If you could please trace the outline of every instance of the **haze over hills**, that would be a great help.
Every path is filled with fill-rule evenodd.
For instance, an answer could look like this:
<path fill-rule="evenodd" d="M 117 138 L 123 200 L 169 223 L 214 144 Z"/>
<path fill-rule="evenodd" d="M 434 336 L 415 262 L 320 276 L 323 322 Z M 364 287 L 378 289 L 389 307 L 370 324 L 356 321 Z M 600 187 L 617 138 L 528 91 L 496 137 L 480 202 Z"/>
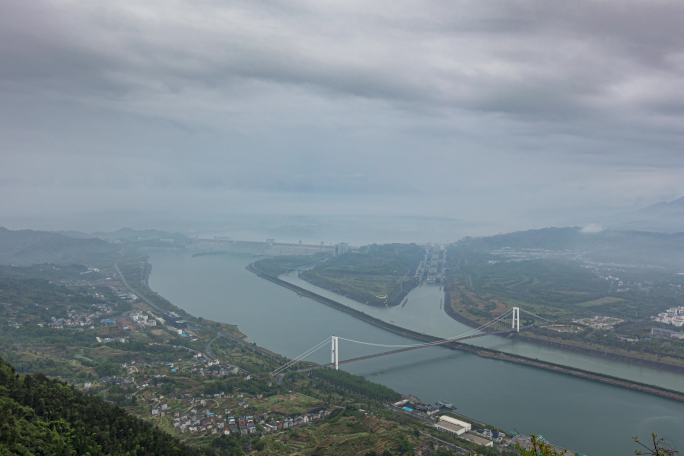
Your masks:
<path fill-rule="evenodd" d="M 465 239 L 459 243 L 492 249 L 510 248 L 519 249 L 545 249 L 553 251 L 570 250 L 574 251 L 596 261 L 614 262 L 638 265 L 654 265 L 663 267 L 684 269 L 684 232 L 668 233 L 627 230 L 603 230 L 596 227 L 585 228 L 575 227 L 549 228 L 516 232 L 488 237 Z"/>
<path fill-rule="evenodd" d="M 658 203 L 638 209 L 628 208 L 592 212 L 585 214 L 568 213 L 564 216 L 551 215 L 534 217 L 521 221 L 491 214 L 481 218 L 417 215 L 328 214 L 262 214 L 218 213 L 207 219 L 198 218 L 194 224 L 186 220 L 187 215 L 181 214 L 174 220 L 147 214 L 143 217 L 138 214 L 128 214 L 110 219 L 85 215 L 68 223 L 44 223 L 37 219 L 31 222 L 21 223 L 10 218 L 6 220 L 8 228 L 17 229 L 32 227 L 37 230 L 48 230 L 73 238 L 98 238 L 111 241 L 136 240 L 142 242 L 163 239 L 179 244 L 187 243 L 187 237 L 217 237 L 241 240 L 262 241 L 270 238 L 284 242 L 327 243 L 346 242 L 355 245 L 390 242 L 427 242 L 446 243 L 456 241 L 466 236 L 483 236 L 551 226 L 584 226 L 594 223 L 618 231 L 630 230 L 674 233 L 684 231 L 684 197 L 672 201 Z M 117 219 L 126 220 L 126 225 L 131 227 L 110 231 L 109 226 L 117 226 Z M 93 219 L 107 220 L 107 224 L 93 223 Z M 159 229 L 169 235 L 161 237 Z M 84 225 L 75 225 L 83 220 Z"/>
<path fill-rule="evenodd" d="M 9 230 L 0 226 L 0 262 L 7 264 L 27 265 L 39 263 L 53 263 L 66 264 L 70 263 L 85 264 L 97 263 L 115 253 L 115 247 L 103 240 L 93 237 L 80 239 L 53 232 L 29 230 Z"/>
<path fill-rule="evenodd" d="M 674 200 L 661 202 L 633 211 L 629 211 L 618 214 L 613 218 L 606 221 L 607 225 L 625 229 L 632 229 L 650 231 L 675 232 L 684 231 L 684 196 Z"/>
<path fill-rule="evenodd" d="M 672 201 L 667 202 L 663 202 L 652 205 L 644 209 L 645 212 L 650 212 L 654 213 L 661 212 L 665 212 L 677 215 L 684 216 L 684 196 L 679 198 Z"/>
<path fill-rule="evenodd" d="M 125 242 L 137 245 L 144 245 L 149 246 L 160 245 L 164 246 L 175 245 L 179 246 L 186 245 L 190 242 L 190 238 L 180 233 L 175 233 L 153 229 L 143 229 L 141 230 L 125 227 L 114 231 L 106 232 L 100 232 L 92 233 L 95 237 L 116 243 Z"/>
<path fill-rule="evenodd" d="M 50 376 L 114 404 L 190 445 L 233 456 L 457 455 L 518 456 L 517 445 L 532 446 L 532 432 L 576 454 L 624 455 L 633 453 L 632 436 L 658 431 L 684 449 L 684 147 L 684 0 L 587 0 L 556 2 L 541 0 L 264 1 L 1 0 L 0 9 L 0 456 L 5 456 L 3 406 L 31 421 L 23 442 L 77 430 L 41 417 L 41 405 L 4 401 L 2 380 L 12 371 Z M 42 454 L 98 454 L 55 439 L 65 449 Z M 110 453 L 143 454 L 145 446 Z"/>
<path fill-rule="evenodd" d="M 0 263 L 4 264 L 27 265 L 41 263 L 70 264 L 88 264 L 99 263 L 119 254 L 120 244 L 125 243 L 127 248 L 136 247 L 150 247 L 161 246 L 165 247 L 186 245 L 191 241 L 188 237 L 182 234 L 156 230 L 136 230 L 129 228 L 124 228 L 110 232 L 100 232 L 91 234 L 78 231 L 65 231 L 59 232 L 36 230 L 11 230 L 0 226 Z"/>
<path fill-rule="evenodd" d="M 684 231 L 672 233 L 653 231 L 606 229 L 596 226 L 582 227 L 551 227 L 519 231 L 488 236 L 465 237 L 456 243 L 490 248 L 546 249 L 555 251 L 572 250 L 584 252 L 592 258 L 629 263 L 644 263 L 672 267 L 684 267 Z M 73 264 L 92 262 L 94 258 L 117 255 L 119 243 L 124 242 L 129 246 L 147 247 L 170 246 L 182 247 L 190 243 L 191 239 L 183 234 L 151 229 L 139 230 L 124 228 L 115 231 L 90 234 L 75 232 L 64 233 L 32 230 L 10 230 L 0 226 L 0 263 L 20 265 L 42 263 Z"/>

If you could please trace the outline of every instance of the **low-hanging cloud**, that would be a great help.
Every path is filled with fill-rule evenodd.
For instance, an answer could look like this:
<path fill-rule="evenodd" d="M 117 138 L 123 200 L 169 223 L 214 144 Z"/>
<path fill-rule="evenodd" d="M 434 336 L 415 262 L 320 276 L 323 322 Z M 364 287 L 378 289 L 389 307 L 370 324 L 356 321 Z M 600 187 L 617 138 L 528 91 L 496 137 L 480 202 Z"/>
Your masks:
<path fill-rule="evenodd" d="M 72 187 L 119 189 L 123 199 L 140 189 L 265 192 L 284 194 L 391 194 L 415 196 L 406 211 L 428 198 L 442 201 L 435 210 L 497 210 L 515 203 L 527 211 L 568 200 L 572 208 L 594 203 L 610 206 L 634 204 L 683 193 L 684 75 L 684 2 L 619 0 L 565 2 L 527 1 L 237 1 L 201 0 L 91 2 L 46 0 L 6 0 L 0 7 L 0 143 L 4 166 L 0 173 L 0 187 L 11 190 L 44 186 L 53 192 Z M 537 200 L 538 188 L 546 188 L 552 204 Z M 51 164 L 48 171 L 32 168 L 35 162 Z M 642 183 L 637 190 L 629 181 Z"/>

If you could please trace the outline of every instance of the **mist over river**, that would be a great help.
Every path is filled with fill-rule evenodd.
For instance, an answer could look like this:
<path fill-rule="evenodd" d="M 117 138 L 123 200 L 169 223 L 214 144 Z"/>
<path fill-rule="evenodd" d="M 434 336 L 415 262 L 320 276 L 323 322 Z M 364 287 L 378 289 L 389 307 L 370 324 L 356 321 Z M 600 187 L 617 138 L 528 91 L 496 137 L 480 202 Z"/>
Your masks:
<path fill-rule="evenodd" d="M 631 455 L 634 449 L 631 437 L 656 432 L 684 451 L 684 404 L 616 387 L 437 347 L 433 347 L 346 365 L 344 369 L 407 394 L 413 394 L 428 402 L 439 400 L 454 403 L 459 412 L 510 431 L 540 434 L 555 443 L 590 455 Z M 151 288 L 195 316 L 235 324 L 257 344 L 290 357 L 295 356 L 332 334 L 350 338 L 390 344 L 410 344 L 416 341 L 392 334 L 258 277 L 244 268 L 256 258 L 245 256 L 223 255 L 192 257 L 189 253 L 159 251 L 151 255 L 152 272 L 150 278 Z M 477 343 L 495 348 L 684 391 L 684 375 L 542 347 L 489 336 Z M 384 313 L 380 318 L 408 328 L 441 336 L 452 336 L 463 331 L 464 325 L 451 319 L 441 309 L 441 292 L 438 287 L 419 287 L 411 292 L 405 305 L 390 309 L 370 309 L 358 303 L 344 302 L 356 306 L 370 314 Z M 370 353 L 369 349 L 340 341 L 341 359 Z M 329 354 L 326 347 L 313 356 L 314 361 L 328 362 Z M 287 280 L 298 281 L 292 274 Z"/>

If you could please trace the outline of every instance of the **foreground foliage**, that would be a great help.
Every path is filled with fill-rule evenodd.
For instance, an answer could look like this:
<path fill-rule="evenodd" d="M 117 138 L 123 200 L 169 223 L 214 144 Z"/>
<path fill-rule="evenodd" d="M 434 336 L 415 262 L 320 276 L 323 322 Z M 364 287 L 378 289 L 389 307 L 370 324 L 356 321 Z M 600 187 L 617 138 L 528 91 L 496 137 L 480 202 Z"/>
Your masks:
<path fill-rule="evenodd" d="M 11 366 L 0 360 L 0 454 L 91 455 L 119 454 L 134 455 L 190 455 L 199 453 L 144 421 L 131 416 L 121 409 L 96 398 L 85 395 L 71 386 L 41 375 L 18 375 Z"/>

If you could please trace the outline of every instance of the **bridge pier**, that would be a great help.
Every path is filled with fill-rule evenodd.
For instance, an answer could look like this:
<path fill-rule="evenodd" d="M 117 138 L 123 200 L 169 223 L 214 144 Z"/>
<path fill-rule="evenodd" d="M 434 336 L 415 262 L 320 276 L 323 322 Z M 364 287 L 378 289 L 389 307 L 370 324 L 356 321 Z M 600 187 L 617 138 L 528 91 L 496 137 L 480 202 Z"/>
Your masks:
<path fill-rule="evenodd" d="M 520 329 L 520 308 L 518 307 L 513 307 L 512 310 L 512 324 L 511 328 L 517 332 L 519 333 Z"/>
<path fill-rule="evenodd" d="M 338 336 L 333 335 L 331 338 L 331 365 L 333 365 L 335 370 L 339 370 L 339 340 Z"/>

